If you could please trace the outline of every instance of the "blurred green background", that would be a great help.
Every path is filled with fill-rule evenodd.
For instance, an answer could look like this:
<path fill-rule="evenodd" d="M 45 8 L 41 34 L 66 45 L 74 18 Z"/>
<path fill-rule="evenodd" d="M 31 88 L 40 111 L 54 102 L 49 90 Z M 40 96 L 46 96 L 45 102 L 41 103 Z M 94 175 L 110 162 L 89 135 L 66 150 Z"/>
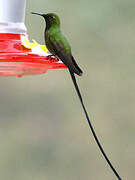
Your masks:
<path fill-rule="evenodd" d="M 135 82 L 134 78 L 135 74 L 135 0 L 101 0 L 86 0 L 82 1 L 68 0 L 51 0 L 47 1 L 43 0 L 28 0 L 26 12 L 26 25 L 28 30 L 29 38 L 33 38 L 44 45 L 43 33 L 44 29 L 44 22 L 42 18 L 30 14 L 31 11 L 41 12 L 45 13 L 50 12 L 56 12 L 61 18 L 63 31 L 71 44 L 74 57 L 84 72 L 83 78 L 77 77 L 77 79 L 93 124 L 106 152 L 114 165 L 124 180 L 134 179 L 135 173 L 135 143 L 134 139 L 135 135 Z M 11 77 L 1 77 L 0 82 L 1 86 L 0 101 L 0 179 L 5 180 L 80 180 L 112 180 L 116 179 L 112 172 L 103 158 L 91 134 L 72 84 L 69 74 L 67 70 L 49 70 L 46 74 L 35 76 L 30 76 L 21 78 Z"/>

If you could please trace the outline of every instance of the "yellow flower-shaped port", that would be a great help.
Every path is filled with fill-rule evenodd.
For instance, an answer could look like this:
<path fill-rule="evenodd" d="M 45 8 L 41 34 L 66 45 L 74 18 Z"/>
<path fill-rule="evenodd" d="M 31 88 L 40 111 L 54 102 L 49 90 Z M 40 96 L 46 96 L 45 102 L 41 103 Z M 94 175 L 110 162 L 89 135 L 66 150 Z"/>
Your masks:
<path fill-rule="evenodd" d="M 34 40 L 32 40 L 32 42 L 29 41 L 27 37 L 22 35 L 21 37 L 21 41 L 23 46 L 28 49 L 32 49 L 32 50 L 36 48 L 36 49 L 39 48 L 45 52 L 46 54 L 48 51 L 48 50 L 46 46 L 45 45 L 41 45 L 39 44 Z"/>

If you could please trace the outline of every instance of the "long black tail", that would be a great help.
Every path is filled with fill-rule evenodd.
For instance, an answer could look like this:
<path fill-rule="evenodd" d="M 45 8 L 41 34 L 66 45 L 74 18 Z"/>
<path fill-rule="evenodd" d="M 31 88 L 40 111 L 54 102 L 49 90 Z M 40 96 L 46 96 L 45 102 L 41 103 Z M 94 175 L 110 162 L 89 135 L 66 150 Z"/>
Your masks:
<path fill-rule="evenodd" d="M 122 180 L 122 179 L 117 172 L 111 163 L 104 150 L 99 141 L 94 129 L 92 125 L 86 109 L 84 104 L 83 101 L 78 85 L 76 81 L 76 79 L 74 74 L 69 68 L 69 70 L 74 86 L 80 101 L 85 114 L 87 120 L 90 128 L 94 137 L 95 140 L 102 154 L 106 160 L 108 164 L 118 179 L 118 180 Z"/>

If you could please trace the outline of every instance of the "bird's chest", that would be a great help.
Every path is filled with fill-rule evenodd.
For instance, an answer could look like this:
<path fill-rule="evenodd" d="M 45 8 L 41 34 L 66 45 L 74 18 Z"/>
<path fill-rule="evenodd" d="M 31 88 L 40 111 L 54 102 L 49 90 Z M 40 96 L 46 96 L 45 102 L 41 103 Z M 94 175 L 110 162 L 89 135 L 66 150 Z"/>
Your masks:
<path fill-rule="evenodd" d="M 51 32 L 45 32 L 45 41 L 47 48 L 51 54 L 55 55 L 54 50 L 53 52 L 53 47 L 50 39 L 52 35 Z"/>

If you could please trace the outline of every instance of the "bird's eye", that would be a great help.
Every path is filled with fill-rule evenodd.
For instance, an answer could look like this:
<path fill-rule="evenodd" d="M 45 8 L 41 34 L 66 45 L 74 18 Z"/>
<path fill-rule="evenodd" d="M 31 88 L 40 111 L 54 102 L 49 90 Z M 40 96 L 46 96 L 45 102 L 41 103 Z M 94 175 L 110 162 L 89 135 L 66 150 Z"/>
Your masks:
<path fill-rule="evenodd" d="M 53 16 L 50 16 L 49 19 L 52 20 L 53 18 Z"/>

